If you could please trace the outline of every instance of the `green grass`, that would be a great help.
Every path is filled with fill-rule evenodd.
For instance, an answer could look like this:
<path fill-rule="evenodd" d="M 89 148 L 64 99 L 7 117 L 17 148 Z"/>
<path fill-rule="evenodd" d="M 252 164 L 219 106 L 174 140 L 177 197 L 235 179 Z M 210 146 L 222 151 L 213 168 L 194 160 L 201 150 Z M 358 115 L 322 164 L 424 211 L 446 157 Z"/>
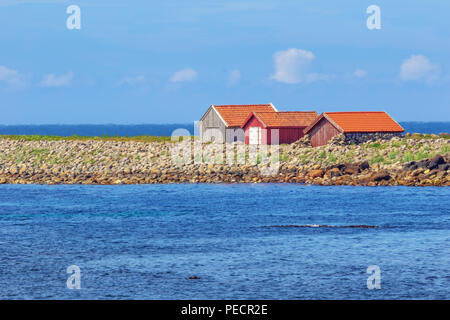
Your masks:
<path fill-rule="evenodd" d="M 369 160 L 369 163 L 373 164 L 376 163 L 384 163 L 386 162 L 385 158 L 381 155 L 378 155 L 373 158 Z"/>
<path fill-rule="evenodd" d="M 328 156 L 328 161 L 331 163 L 335 163 L 337 162 L 337 158 L 334 154 L 330 153 Z"/>
<path fill-rule="evenodd" d="M 344 158 L 346 162 L 351 162 L 354 157 L 355 156 L 354 151 L 349 151 L 345 154 Z"/>
<path fill-rule="evenodd" d="M 304 153 L 300 155 L 299 159 L 301 164 L 306 164 L 310 162 L 311 158 L 312 157 L 310 157 L 306 154 Z"/>
<path fill-rule="evenodd" d="M 289 159 L 289 155 L 287 154 L 281 153 L 279 157 L 279 161 L 287 162 Z"/>
<path fill-rule="evenodd" d="M 376 142 L 375 143 L 369 144 L 368 147 L 371 148 L 378 149 L 382 150 L 387 148 L 391 145 L 390 144 L 389 142 L 382 143 Z"/>
<path fill-rule="evenodd" d="M 50 151 L 49 149 L 34 149 L 30 151 L 30 154 L 36 156 L 42 156 L 46 155 L 51 152 Z"/>
<path fill-rule="evenodd" d="M 391 146 L 395 148 L 399 148 L 403 145 L 401 144 L 405 144 L 406 140 L 401 140 L 403 141 L 397 142 L 395 141 L 391 142 Z"/>
<path fill-rule="evenodd" d="M 415 160 L 421 160 L 431 158 L 435 155 L 434 154 L 423 151 L 420 151 L 415 154 Z"/>
<path fill-rule="evenodd" d="M 61 136 L 43 135 L 0 135 L 0 138 L 13 140 L 36 141 L 63 141 L 61 140 L 70 141 L 86 141 L 90 140 L 103 141 L 125 141 L 148 142 L 171 142 L 171 137 L 167 136 L 153 136 L 145 135 L 128 137 L 114 136 L 99 136 L 95 137 L 85 136 L 80 136 L 76 135 L 65 137 Z M 191 136 L 191 139 L 195 138 Z M 180 137 L 180 141 L 183 139 Z"/>
<path fill-rule="evenodd" d="M 372 148 L 378 148 L 382 145 L 380 143 L 376 142 L 377 143 L 370 144 L 369 147 Z"/>
<path fill-rule="evenodd" d="M 405 162 L 409 162 L 414 161 L 414 157 L 413 153 L 409 151 L 410 152 L 405 153 L 403 156 L 402 161 Z"/>
<path fill-rule="evenodd" d="M 418 140 L 423 139 L 437 139 L 439 138 L 450 139 L 450 134 L 448 133 L 442 133 L 438 135 L 428 134 L 413 134 L 410 136 L 405 138 L 410 139 L 414 139 Z"/>
<path fill-rule="evenodd" d="M 418 161 L 431 158 L 436 154 L 433 152 L 427 152 L 422 150 L 420 151 L 414 152 L 414 153 L 410 151 L 407 152 L 403 155 L 402 160 L 404 162 Z"/>
<path fill-rule="evenodd" d="M 394 151 L 390 152 L 388 156 L 390 160 L 393 160 L 397 158 L 400 153 L 397 151 Z"/>
<path fill-rule="evenodd" d="M 441 148 L 441 152 L 445 154 L 445 153 L 449 153 L 450 151 L 450 144 L 445 144 L 447 145 L 443 145 Z"/>

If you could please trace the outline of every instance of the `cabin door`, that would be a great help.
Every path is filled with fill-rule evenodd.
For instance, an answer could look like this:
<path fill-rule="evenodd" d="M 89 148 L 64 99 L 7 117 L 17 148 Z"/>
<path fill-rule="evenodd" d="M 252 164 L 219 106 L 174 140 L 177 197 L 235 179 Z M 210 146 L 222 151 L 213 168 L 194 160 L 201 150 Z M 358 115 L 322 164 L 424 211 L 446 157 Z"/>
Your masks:
<path fill-rule="evenodd" d="M 261 128 L 259 127 L 250 127 L 249 130 L 249 144 L 261 144 Z"/>

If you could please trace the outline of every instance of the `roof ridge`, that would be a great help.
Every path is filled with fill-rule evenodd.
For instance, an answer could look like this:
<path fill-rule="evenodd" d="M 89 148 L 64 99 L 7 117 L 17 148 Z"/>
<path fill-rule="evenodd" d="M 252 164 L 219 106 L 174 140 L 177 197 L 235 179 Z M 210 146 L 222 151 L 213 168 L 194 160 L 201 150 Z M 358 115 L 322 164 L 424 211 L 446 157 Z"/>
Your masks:
<path fill-rule="evenodd" d="M 278 111 L 278 113 L 318 113 L 315 111 Z"/>
<path fill-rule="evenodd" d="M 318 113 L 315 111 L 279 111 L 275 112 L 271 111 L 255 111 L 253 112 L 264 113 L 278 113 L 276 114 L 283 113 Z"/>
<path fill-rule="evenodd" d="M 322 113 L 331 114 L 340 114 L 357 113 L 388 113 L 385 111 L 338 111 L 334 112 L 324 112 Z"/>
<path fill-rule="evenodd" d="M 217 107 L 234 107 L 251 106 L 270 106 L 270 104 L 239 104 L 237 105 L 214 105 Z"/>
<path fill-rule="evenodd" d="M 267 111 L 252 111 L 255 113 L 270 113 L 271 114 L 275 113 L 279 113 L 281 112 Z"/>

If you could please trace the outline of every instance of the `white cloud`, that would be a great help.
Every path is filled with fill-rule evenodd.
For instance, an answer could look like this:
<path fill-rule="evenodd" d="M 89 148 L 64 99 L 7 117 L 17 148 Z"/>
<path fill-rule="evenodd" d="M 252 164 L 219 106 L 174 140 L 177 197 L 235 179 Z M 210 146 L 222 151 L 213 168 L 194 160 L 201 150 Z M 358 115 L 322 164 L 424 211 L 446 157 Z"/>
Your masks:
<path fill-rule="evenodd" d="M 320 81 L 328 81 L 335 77 L 334 75 L 314 72 L 308 72 L 315 58 L 314 54 L 309 51 L 295 48 L 291 48 L 284 51 L 279 51 L 274 54 L 274 65 L 275 71 L 271 78 L 272 79 L 283 83 L 294 84 L 302 82 L 310 83 Z"/>
<path fill-rule="evenodd" d="M 366 77 L 368 73 L 366 73 L 368 72 L 362 69 L 357 69 L 352 73 L 352 77 L 353 76 L 357 78 L 362 78 Z"/>
<path fill-rule="evenodd" d="M 26 85 L 25 84 L 25 77 L 16 70 L 12 69 L 10 69 L 4 66 L 0 66 L 0 81 L 5 83 L 10 86 L 18 87 Z"/>
<path fill-rule="evenodd" d="M 316 58 L 312 52 L 300 49 L 291 48 L 284 51 L 279 51 L 274 54 L 274 64 L 275 72 L 270 78 L 279 82 L 292 84 L 299 83 L 306 80 L 307 72 L 312 62 Z"/>
<path fill-rule="evenodd" d="M 432 82 L 438 78 L 440 71 L 440 66 L 436 64 L 431 63 L 428 58 L 422 55 L 412 55 L 410 58 L 405 60 L 402 64 L 400 68 L 400 79 L 404 81 L 421 81 Z"/>
<path fill-rule="evenodd" d="M 335 76 L 333 75 L 321 73 L 309 73 L 308 75 L 307 73 L 305 79 L 306 83 L 310 83 L 320 81 L 328 81 L 334 78 Z"/>
<path fill-rule="evenodd" d="M 172 82 L 178 82 L 193 81 L 197 79 L 197 73 L 194 69 L 190 68 L 185 68 L 183 69 L 178 71 L 174 73 L 170 80 Z"/>
<path fill-rule="evenodd" d="M 70 72 L 67 73 L 60 76 L 56 76 L 55 74 L 48 74 L 44 75 L 42 80 L 41 82 L 41 86 L 46 87 L 57 87 L 66 86 L 70 84 L 74 77 L 74 73 L 70 71 Z"/>
<path fill-rule="evenodd" d="M 235 69 L 236 70 L 231 70 L 228 75 L 227 85 L 230 87 L 233 86 L 239 82 L 241 78 L 241 73 L 239 70 Z"/>
<path fill-rule="evenodd" d="M 144 82 L 145 82 L 145 76 L 143 75 L 137 75 L 139 76 L 131 77 L 126 77 L 121 80 L 118 82 L 118 86 L 126 85 L 131 86 L 140 84 Z"/>

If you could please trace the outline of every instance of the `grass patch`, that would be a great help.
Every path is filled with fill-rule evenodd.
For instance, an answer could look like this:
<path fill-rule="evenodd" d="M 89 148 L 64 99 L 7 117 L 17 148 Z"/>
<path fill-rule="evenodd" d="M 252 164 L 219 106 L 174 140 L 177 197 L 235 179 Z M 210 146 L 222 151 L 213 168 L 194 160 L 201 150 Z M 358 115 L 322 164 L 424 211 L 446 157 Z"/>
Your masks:
<path fill-rule="evenodd" d="M 423 139 L 430 139 L 432 140 L 440 138 L 449 139 L 450 139 L 450 133 L 442 133 L 438 135 L 432 134 L 417 134 L 415 133 L 410 136 L 405 138 L 410 139 L 414 139 L 418 140 Z"/>
<path fill-rule="evenodd" d="M 414 161 L 414 156 L 412 152 L 410 151 L 406 153 L 403 156 L 402 161 L 405 162 L 409 162 Z"/>
<path fill-rule="evenodd" d="M 398 148 L 399 148 L 404 144 L 407 142 L 404 140 L 400 141 L 399 143 L 399 141 L 395 141 L 391 142 L 391 147 Z"/>
<path fill-rule="evenodd" d="M 400 153 L 397 151 L 393 151 L 389 153 L 388 158 L 391 160 L 393 160 L 397 158 Z"/>
<path fill-rule="evenodd" d="M 378 155 L 373 158 L 369 160 L 369 163 L 373 164 L 378 163 L 385 163 L 386 161 L 386 160 L 382 155 Z"/>
<path fill-rule="evenodd" d="M 382 145 L 380 143 L 376 142 L 377 143 L 370 144 L 369 147 L 372 148 L 378 148 Z"/>
<path fill-rule="evenodd" d="M 288 162 L 289 159 L 289 155 L 284 153 L 281 153 L 279 157 L 279 161 L 284 162 Z"/>
<path fill-rule="evenodd" d="M 433 156 L 433 154 L 432 154 L 424 151 L 420 151 L 416 153 L 415 152 L 414 157 L 416 161 L 425 159 L 432 158 Z"/>
<path fill-rule="evenodd" d="M 30 154 L 36 156 L 42 156 L 46 155 L 50 153 L 50 150 L 48 149 L 34 149 L 30 151 Z"/>
<path fill-rule="evenodd" d="M 64 137 L 66 136 L 39 135 L 0 135 L 0 138 L 13 140 L 34 141 L 63 141 L 61 140 L 70 141 L 86 141 L 90 140 L 101 141 L 125 141 L 148 142 L 172 142 L 171 137 L 167 136 L 155 136 L 145 135 L 128 137 L 114 136 L 98 136 L 94 137 L 88 136 L 80 136 L 76 135 Z M 183 137 L 179 137 L 179 141 L 181 141 Z M 191 140 L 195 139 L 191 135 Z"/>
<path fill-rule="evenodd" d="M 306 154 L 301 154 L 300 157 L 300 162 L 303 164 L 307 164 L 309 163 L 311 158 Z"/>
<path fill-rule="evenodd" d="M 337 158 L 334 154 L 330 153 L 328 156 L 328 161 L 331 163 L 336 163 L 337 159 Z"/>
<path fill-rule="evenodd" d="M 425 152 L 425 151 L 414 152 L 408 151 L 403 155 L 402 160 L 404 162 L 418 161 L 431 158 L 434 156 L 434 153 Z"/>
<path fill-rule="evenodd" d="M 346 162 L 351 162 L 355 156 L 354 151 L 351 150 L 351 151 L 346 152 L 344 157 Z"/>
<path fill-rule="evenodd" d="M 444 153 L 449 153 L 450 151 L 450 144 L 445 144 L 447 145 L 443 145 L 441 148 L 441 152 Z"/>

